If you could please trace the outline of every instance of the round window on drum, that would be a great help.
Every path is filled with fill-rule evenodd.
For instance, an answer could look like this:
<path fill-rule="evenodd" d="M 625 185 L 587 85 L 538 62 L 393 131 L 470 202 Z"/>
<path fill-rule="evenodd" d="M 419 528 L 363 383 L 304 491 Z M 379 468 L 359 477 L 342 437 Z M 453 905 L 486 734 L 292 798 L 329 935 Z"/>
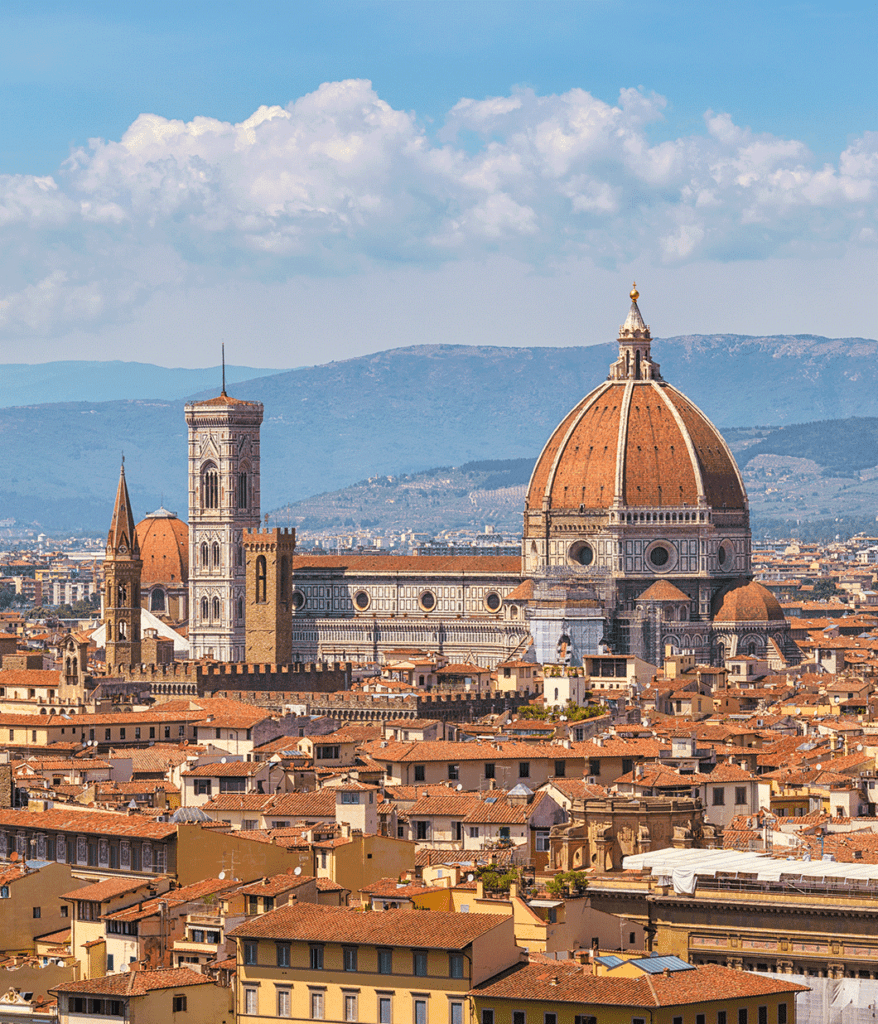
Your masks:
<path fill-rule="evenodd" d="M 431 590 L 427 590 L 422 592 L 418 600 L 419 605 L 421 609 L 427 612 L 430 612 L 435 609 L 437 602 L 435 594 Z"/>
<path fill-rule="evenodd" d="M 358 590 L 354 596 L 354 604 L 357 609 L 361 611 L 367 610 L 372 602 L 369 595 L 365 590 Z"/>
<path fill-rule="evenodd" d="M 502 604 L 502 600 L 499 594 L 495 592 L 489 592 L 485 597 L 485 605 L 488 610 L 494 612 L 498 611 Z"/>

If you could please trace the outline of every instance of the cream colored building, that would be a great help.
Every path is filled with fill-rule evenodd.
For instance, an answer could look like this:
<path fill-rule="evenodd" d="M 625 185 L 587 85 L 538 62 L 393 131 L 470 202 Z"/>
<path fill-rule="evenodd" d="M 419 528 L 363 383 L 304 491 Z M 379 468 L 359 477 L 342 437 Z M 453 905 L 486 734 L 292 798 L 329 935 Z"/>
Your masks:
<path fill-rule="evenodd" d="M 467 992 L 473 987 L 518 962 L 521 952 L 515 944 L 512 920 L 509 916 L 408 911 L 366 913 L 340 908 L 291 905 L 245 923 L 230 933 L 237 941 L 237 1006 L 239 1022 L 288 1018 L 304 1021 L 322 1020 L 387 1024 L 463 1024 L 469 1020 Z"/>

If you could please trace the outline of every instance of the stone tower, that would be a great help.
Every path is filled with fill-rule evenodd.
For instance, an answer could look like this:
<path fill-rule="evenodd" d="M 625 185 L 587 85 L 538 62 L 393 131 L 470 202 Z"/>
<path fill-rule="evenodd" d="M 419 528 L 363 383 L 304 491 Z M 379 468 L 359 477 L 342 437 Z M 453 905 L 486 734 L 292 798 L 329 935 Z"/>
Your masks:
<path fill-rule="evenodd" d="M 141 663 L 141 626 L 140 587 L 142 564 L 126 482 L 123 462 L 121 469 L 111 526 L 108 536 L 104 566 L 103 612 L 106 629 L 106 666 L 110 673 L 120 666 Z"/>
<path fill-rule="evenodd" d="M 260 464 L 259 431 L 263 416 L 263 404 L 233 399 L 224 391 L 214 399 L 186 404 L 185 414 L 188 427 L 189 463 L 189 636 L 191 658 L 211 657 L 220 661 L 242 661 L 245 653 L 245 573 L 242 531 L 258 527 L 260 515 Z"/>
<path fill-rule="evenodd" d="M 260 531 L 258 529 L 245 532 L 243 540 L 246 558 L 246 661 L 250 664 L 290 664 L 292 660 L 292 571 L 295 546 L 295 530 L 277 529 Z"/>

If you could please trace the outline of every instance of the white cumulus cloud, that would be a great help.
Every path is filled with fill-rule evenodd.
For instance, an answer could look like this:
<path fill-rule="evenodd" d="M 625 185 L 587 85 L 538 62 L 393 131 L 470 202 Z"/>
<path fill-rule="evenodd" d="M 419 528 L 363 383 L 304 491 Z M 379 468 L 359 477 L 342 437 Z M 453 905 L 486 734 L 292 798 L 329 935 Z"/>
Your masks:
<path fill-rule="evenodd" d="M 508 96 L 459 100 L 436 135 L 429 134 L 414 113 L 391 108 L 365 80 L 326 83 L 284 107 L 262 107 L 239 125 L 200 116 L 187 123 L 143 113 L 117 141 L 96 139 L 74 152 L 54 177 L 0 177 L 0 248 L 5 291 L 0 291 L 0 330 L 17 335 L 47 333 L 129 316 L 150 295 L 172 283 L 214 284 L 235 276 L 275 282 L 301 275 L 352 274 L 377 266 L 479 259 L 496 252 L 547 271 L 567 258 L 585 258 L 606 266 L 644 256 L 671 265 L 714 259 L 754 259 L 823 254 L 828 246 L 874 245 L 878 134 L 864 134 L 832 163 L 818 165 L 804 144 L 737 126 L 727 114 L 707 112 L 703 133 L 658 140 L 667 100 L 639 89 L 624 89 L 616 104 L 607 104 L 581 89 L 544 97 L 522 88 Z"/>

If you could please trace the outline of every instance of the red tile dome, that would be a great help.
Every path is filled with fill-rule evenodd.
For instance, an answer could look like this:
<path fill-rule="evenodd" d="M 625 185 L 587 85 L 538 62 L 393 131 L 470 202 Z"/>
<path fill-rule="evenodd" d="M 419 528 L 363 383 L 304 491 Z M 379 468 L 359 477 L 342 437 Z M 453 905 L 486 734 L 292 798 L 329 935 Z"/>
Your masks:
<path fill-rule="evenodd" d="M 747 622 L 783 621 L 785 617 L 779 602 L 767 588 L 756 582 L 742 579 L 734 582 L 719 592 L 714 600 L 713 620 L 717 623 L 728 622 Z"/>
<path fill-rule="evenodd" d="M 141 581 L 143 585 L 159 583 L 171 586 L 180 586 L 188 583 L 188 525 L 173 514 L 162 508 L 137 524 L 136 531 L 143 567 Z"/>

